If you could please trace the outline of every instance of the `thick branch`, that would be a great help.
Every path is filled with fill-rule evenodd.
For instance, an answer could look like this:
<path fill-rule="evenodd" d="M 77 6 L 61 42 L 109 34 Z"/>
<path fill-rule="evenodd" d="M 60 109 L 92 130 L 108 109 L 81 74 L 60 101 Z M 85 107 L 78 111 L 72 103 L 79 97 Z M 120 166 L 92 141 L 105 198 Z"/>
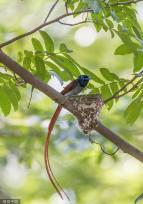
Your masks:
<path fill-rule="evenodd" d="M 1 51 L 0 52 L 0 62 L 3 64 L 15 73 L 25 80 L 25 82 L 30 84 L 35 88 L 46 94 L 49 97 L 56 102 L 63 105 L 63 107 L 70 111 L 72 113 L 80 120 L 81 118 L 80 114 L 76 113 L 75 114 L 74 108 L 72 103 L 68 100 L 61 94 L 48 85 L 44 84 L 43 82 L 34 76 L 28 71 L 26 70 L 21 66 Z M 126 142 L 117 135 L 107 128 L 100 123 L 99 123 L 97 127 L 97 124 L 92 124 L 95 126 L 94 129 L 118 146 L 121 149 L 125 152 L 129 154 L 139 160 L 139 161 L 143 162 L 143 152 L 142 152 Z"/>
<path fill-rule="evenodd" d="M 20 65 L 1 51 L 0 52 L 0 62 L 2 63 L 11 70 L 18 75 L 27 83 L 31 84 L 33 88 L 35 88 L 39 90 L 44 93 L 51 98 L 51 99 L 60 104 L 63 104 L 65 100 L 65 97 L 54 89 L 48 85 L 44 84 L 43 82 L 36 77 L 31 74 L 30 72 L 25 69 Z"/>
<path fill-rule="evenodd" d="M 142 152 L 135 147 L 130 144 L 123 139 L 119 137 L 116 133 L 114 133 L 109 129 L 103 125 L 99 122 L 98 121 L 98 125 L 96 124 L 92 124 L 94 125 L 94 129 L 106 138 L 115 144 L 122 150 L 123 150 L 123 152 L 127 153 L 132 156 L 139 160 L 139 161 L 143 162 L 143 152 Z"/>

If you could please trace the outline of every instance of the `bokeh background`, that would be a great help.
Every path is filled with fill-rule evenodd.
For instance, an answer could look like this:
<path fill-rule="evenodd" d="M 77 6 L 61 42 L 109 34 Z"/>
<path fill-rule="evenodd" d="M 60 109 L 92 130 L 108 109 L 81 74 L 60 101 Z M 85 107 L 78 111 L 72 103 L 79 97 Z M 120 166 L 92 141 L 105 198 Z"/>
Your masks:
<path fill-rule="evenodd" d="M 67 111 L 63 110 L 57 122 L 54 130 L 50 148 L 50 160 L 56 177 L 60 182 L 71 198 L 70 202 L 66 200 L 62 201 L 54 190 L 49 180 L 45 170 L 43 154 L 44 143 L 50 118 L 56 107 L 55 103 L 43 94 L 38 91 L 34 90 L 33 96 L 30 108 L 27 107 L 29 100 L 31 87 L 27 85 L 27 89 L 21 88 L 22 97 L 19 108 L 17 112 L 12 111 L 10 115 L 6 117 L 0 114 L 0 198 L 20 198 L 22 204 L 62 204 L 108 204 L 106 203 L 115 204 L 131 204 L 139 194 L 143 192 L 143 168 L 141 163 L 130 156 L 120 151 L 115 156 L 110 156 L 103 154 L 98 144 L 90 144 L 88 138 L 79 129 L 76 119 L 70 114 Z M 94 27 L 91 23 L 79 25 L 72 27 L 56 23 L 49 26 L 45 29 L 53 38 L 57 47 L 61 42 L 66 43 L 69 48 L 73 50 L 72 56 L 83 66 L 98 74 L 99 68 L 106 67 L 120 76 L 127 78 L 132 77 L 132 70 L 133 66 L 131 54 L 126 56 L 115 56 L 114 51 L 121 43 L 118 37 L 111 39 L 110 33 L 101 32 L 97 33 Z M 45 0 L 11 0 L 0 0 L 0 43 L 29 30 L 43 22 L 53 1 Z M 125 96 L 117 103 L 110 112 L 105 107 L 101 114 L 100 119 L 105 125 L 139 148 L 143 150 L 143 135 L 142 120 L 143 116 L 142 114 L 133 126 L 128 126 L 123 116 L 126 108 L 130 100 L 130 96 Z M 32 49 L 31 40 L 32 36 L 28 37 L 8 46 L 5 50 L 10 56 L 16 59 L 18 52 L 27 49 Z M 116 147 L 100 135 L 95 132 L 93 136 L 96 140 L 105 144 L 104 147 L 110 152 L 114 151 Z M 57 7 L 51 18 L 58 16 L 64 12 L 62 1 Z M 58 90 L 63 89 L 57 79 L 53 77 L 49 84 Z M 138 15 L 141 25 L 143 20 L 143 4 L 139 3 L 137 9 Z M 76 22 L 71 17 L 64 20 L 65 23 Z M 38 37 L 38 33 L 32 35 Z M 79 17 L 78 22 L 83 17 Z"/>

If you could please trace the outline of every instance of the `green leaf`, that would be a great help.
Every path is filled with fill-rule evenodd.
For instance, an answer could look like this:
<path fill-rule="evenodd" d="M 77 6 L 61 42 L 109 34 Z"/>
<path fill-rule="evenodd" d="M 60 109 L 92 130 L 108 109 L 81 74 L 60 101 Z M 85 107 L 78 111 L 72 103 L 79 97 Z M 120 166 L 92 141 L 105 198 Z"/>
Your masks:
<path fill-rule="evenodd" d="M 52 56 L 51 59 L 62 68 L 66 70 L 74 76 L 78 77 L 80 74 L 80 73 L 76 65 L 71 61 L 65 57 L 58 55 L 54 56 Z"/>
<path fill-rule="evenodd" d="M 69 49 L 68 49 L 66 45 L 62 43 L 61 45 L 60 43 L 60 52 L 71 53 L 73 51 Z"/>
<path fill-rule="evenodd" d="M 140 93 L 140 90 L 139 90 L 135 91 L 135 92 L 132 97 L 132 99 L 136 98 Z"/>
<path fill-rule="evenodd" d="M 136 204 L 140 201 L 143 200 L 143 193 L 141 194 L 136 198 L 135 203 Z"/>
<path fill-rule="evenodd" d="M 23 61 L 23 53 L 19 51 L 18 54 L 17 62 L 20 63 Z"/>
<path fill-rule="evenodd" d="M 0 105 L 1 109 L 5 116 L 7 116 L 10 112 L 11 108 L 11 104 L 10 99 L 8 95 L 3 87 L 0 87 Z"/>
<path fill-rule="evenodd" d="M 106 22 L 109 27 L 110 28 L 114 28 L 114 25 L 111 20 L 107 19 L 106 18 Z"/>
<path fill-rule="evenodd" d="M 48 67 L 49 68 L 53 71 L 59 76 L 60 76 L 60 77 L 63 81 L 67 81 L 71 80 L 71 79 L 67 71 L 63 70 L 65 71 L 60 70 L 62 69 L 60 68 L 55 64 L 53 62 L 47 61 L 45 62 Z"/>
<path fill-rule="evenodd" d="M 142 37 L 140 31 L 136 28 L 138 27 L 133 26 L 132 27 L 134 31 L 134 32 L 138 38 L 142 40 Z"/>
<path fill-rule="evenodd" d="M 43 54 L 44 50 L 43 47 L 41 43 L 38 39 L 34 38 L 32 38 L 32 44 L 34 49 L 37 53 L 41 53 L 42 52 Z"/>
<path fill-rule="evenodd" d="M 13 78 L 13 76 L 9 74 L 3 73 L 0 72 L 0 78 L 4 80 L 4 81 L 8 81 Z"/>
<path fill-rule="evenodd" d="M 124 55 L 132 53 L 132 49 L 131 51 L 127 46 L 126 48 L 125 44 L 120 45 L 118 48 L 117 47 L 114 53 L 116 55 Z"/>
<path fill-rule="evenodd" d="M 111 76 L 113 80 L 119 81 L 121 79 L 114 73 L 110 72 Z"/>
<path fill-rule="evenodd" d="M 5 81 L 0 77 L 0 84 L 4 84 Z"/>
<path fill-rule="evenodd" d="M 91 13 L 92 20 L 97 31 L 98 32 L 102 29 L 103 25 L 103 20 L 101 12 L 99 15 L 98 15 L 94 13 Z"/>
<path fill-rule="evenodd" d="M 100 68 L 100 71 L 102 75 L 105 79 L 109 81 L 113 81 L 114 79 L 118 79 L 117 75 L 114 74 L 109 71 L 108 69 L 104 68 Z"/>
<path fill-rule="evenodd" d="M 118 83 L 116 82 L 114 82 L 110 84 L 110 88 L 112 92 L 112 94 L 113 94 L 119 90 Z"/>
<path fill-rule="evenodd" d="M 105 82 L 92 72 L 83 67 L 79 68 L 82 69 L 80 70 L 84 72 L 83 73 L 91 77 L 91 79 L 97 83 L 104 85 L 105 83 Z"/>
<path fill-rule="evenodd" d="M 5 91 L 9 97 L 10 100 L 13 107 L 15 111 L 18 109 L 18 101 L 19 101 L 17 97 L 17 95 L 11 86 L 8 86 L 6 83 L 3 88 L 4 88 Z"/>
<path fill-rule="evenodd" d="M 137 46 L 131 39 L 129 34 L 125 32 L 121 31 L 118 31 L 114 30 L 115 33 L 116 31 L 116 33 L 120 38 L 127 48 L 133 52 L 134 53 L 135 53 L 138 47 Z"/>
<path fill-rule="evenodd" d="M 24 50 L 24 55 L 27 57 L 32 58 L 33 56 L 33 52 L 28 50 Z"/>
<path fill-rule="evenodd" d="M 23 61 L 23 67 L 27 69 L 31 69 L 32 59 L 33 61 L 34 55 L 33 57 L 33 52 L 28 50 L 24 50 L 24 56 L 25 54 Z"/>
<path fill-rule="evenodd" d="M 31 67 L 31 58 L 27 57 L 24 57 L 23 63 L 23 67 L 27 69 L 30 69 Z"/>
<path fill-rule="evenodd" d="M 81 68 L 80 64 L 75 61 L 69 54 L 65 53 L 62 54 L 74 64 L 80 68 Z"/>
<path fill-rule="evenodd" d="M 41 79 L 45 81 L 45 79 L 46 81 L 48 76 L 48 80 L 50 78 L 50 74 L 47 72 L 46 71 L 45 64 L 43 60 L 38 56 L 35 56 L 35 60 L 36 72 L 36 76 L 37 76 Z"/>
<path fill-rule="evenodd" d="M 135 54 L 134 57 L 134 72 L 136 72 L 140 70 L 143 66 L 143 52 L 139 52 Z"/>
<path fill-rule="evenodd" d="M 15 94 L 16 97 L 18 101 L 22 98 L 21 97 L 19 90 L 15 84 L 10 81 L 9 80 L 9 85 L 12 89 Z"/>
<path fill-rule="evenodd" d="M 88 87 L 90 90 L 90 94 L 92 90 L 96 88 L 95 87 L 93 84 L 89 83 L 88 82 Z"/>
<path fill-rule="evenodd" d="M 124 85 L 128 82 L 126 81 L 122 80 L 124 81 L 119 81 L 119 85 L 121 88 L 125 86 Z M 127 88 L 124 88 L 124 91 L 127 91 Z"/>
<path fill-rule="evenodd" d="M 75 17 L 79 15 L 81 14 L 77 12 L 83 10 L 85 10 L 83 9 L 87 7 L 86 3 L 80 1 L 78 5 L 77 6 L 77 7 L 74 11 L 75 14 L 73 16 Z"/>
<path fill-rule="evenodd" d="M 92 94 L 101 94 L 100 89 L 101 88 L 97 88 L 95 87 L 91 89 L 93 90 L 89 93 Z M 90 85 L 90 84 L 89 83 L 89 85 Z M 90 88 L 90 87 L 89 86 L 89 88 Z"/>
<path fill-rule="evenodd" d="M 104 86 L 100 86 L 102 87 L 100 88 L 102 96 L 104 100 L 108 99 L 111 95 L 112 97 L 112 94 L 108 85 L 102 85 Z M 111 100 L 107 103 L 108 109 L 109 110 L 112 108 L 113 104 L 113 100 Z"/>
<path fill-rule="evenodd" d="M 111 30 L 113 29 L 109 29 L 109 30 L 111 34 L 111 38 L 114 38 L 115 35 L 113 31 Z"/>
<path fill-rule="evenodd" d="M 128 123 L 132 125 L 137 119 L 139 116 L 141 112 L 142 107 L 142 103 L 140 99 L 141 98 L 138 98 L 136 99 L 130 103 L 126 110 L 125 109 L 124 115 L 127 122 Z"/>
<path fill-rule="evenodd" d="M 39 31 L 41 36 L 42 36 L 42 37 L 44 41 L 45 47 L 48 52 L 53 53 L 54 51 L 54 43 L 52 39 L 48 34 L 47 32 L 43 31 Z"/>
<path fill-rule="evenodd" d="M 117 82 L 114 82 L 109 85 L 113 95 L 115 93 L 119 90 L 118 83 Z M 120 99 L 116 98 L 115 101 L 118 101 Z"/>

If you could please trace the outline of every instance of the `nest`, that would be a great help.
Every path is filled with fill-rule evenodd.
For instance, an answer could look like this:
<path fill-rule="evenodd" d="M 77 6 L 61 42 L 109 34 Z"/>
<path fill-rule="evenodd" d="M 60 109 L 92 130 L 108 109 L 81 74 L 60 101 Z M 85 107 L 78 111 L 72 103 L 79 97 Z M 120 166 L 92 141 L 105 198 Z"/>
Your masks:
<path fill-rule="evenodd" d="M 93 125 L 97 124 L 97 118 L 99 115 L 104 104 L 103 100 L 101 96 L 102 95 L 97 94 L 95 95 L 85 95 L 73 96 L 69 98 L 69 99 L 73 106 L 73 112 L 77 115 L 78 113 L 78 116 L 79 124 L 82 130 L 85 134 L 89 134 L 93 129 Z"/>

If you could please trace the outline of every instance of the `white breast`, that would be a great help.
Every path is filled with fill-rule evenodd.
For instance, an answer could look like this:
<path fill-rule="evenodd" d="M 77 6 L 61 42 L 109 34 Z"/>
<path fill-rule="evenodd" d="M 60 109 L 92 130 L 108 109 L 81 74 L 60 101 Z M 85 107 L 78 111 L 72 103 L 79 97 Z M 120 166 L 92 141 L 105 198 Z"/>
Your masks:
<path fill-rule="evenodd" d="M 81 84 L 77 84 L 77 86 L 72 90 L 66 94 L 64 95 L 66 96 L 70 96 L 79 94 L 83 89 L 84 88 L 79 85 Z"/>

